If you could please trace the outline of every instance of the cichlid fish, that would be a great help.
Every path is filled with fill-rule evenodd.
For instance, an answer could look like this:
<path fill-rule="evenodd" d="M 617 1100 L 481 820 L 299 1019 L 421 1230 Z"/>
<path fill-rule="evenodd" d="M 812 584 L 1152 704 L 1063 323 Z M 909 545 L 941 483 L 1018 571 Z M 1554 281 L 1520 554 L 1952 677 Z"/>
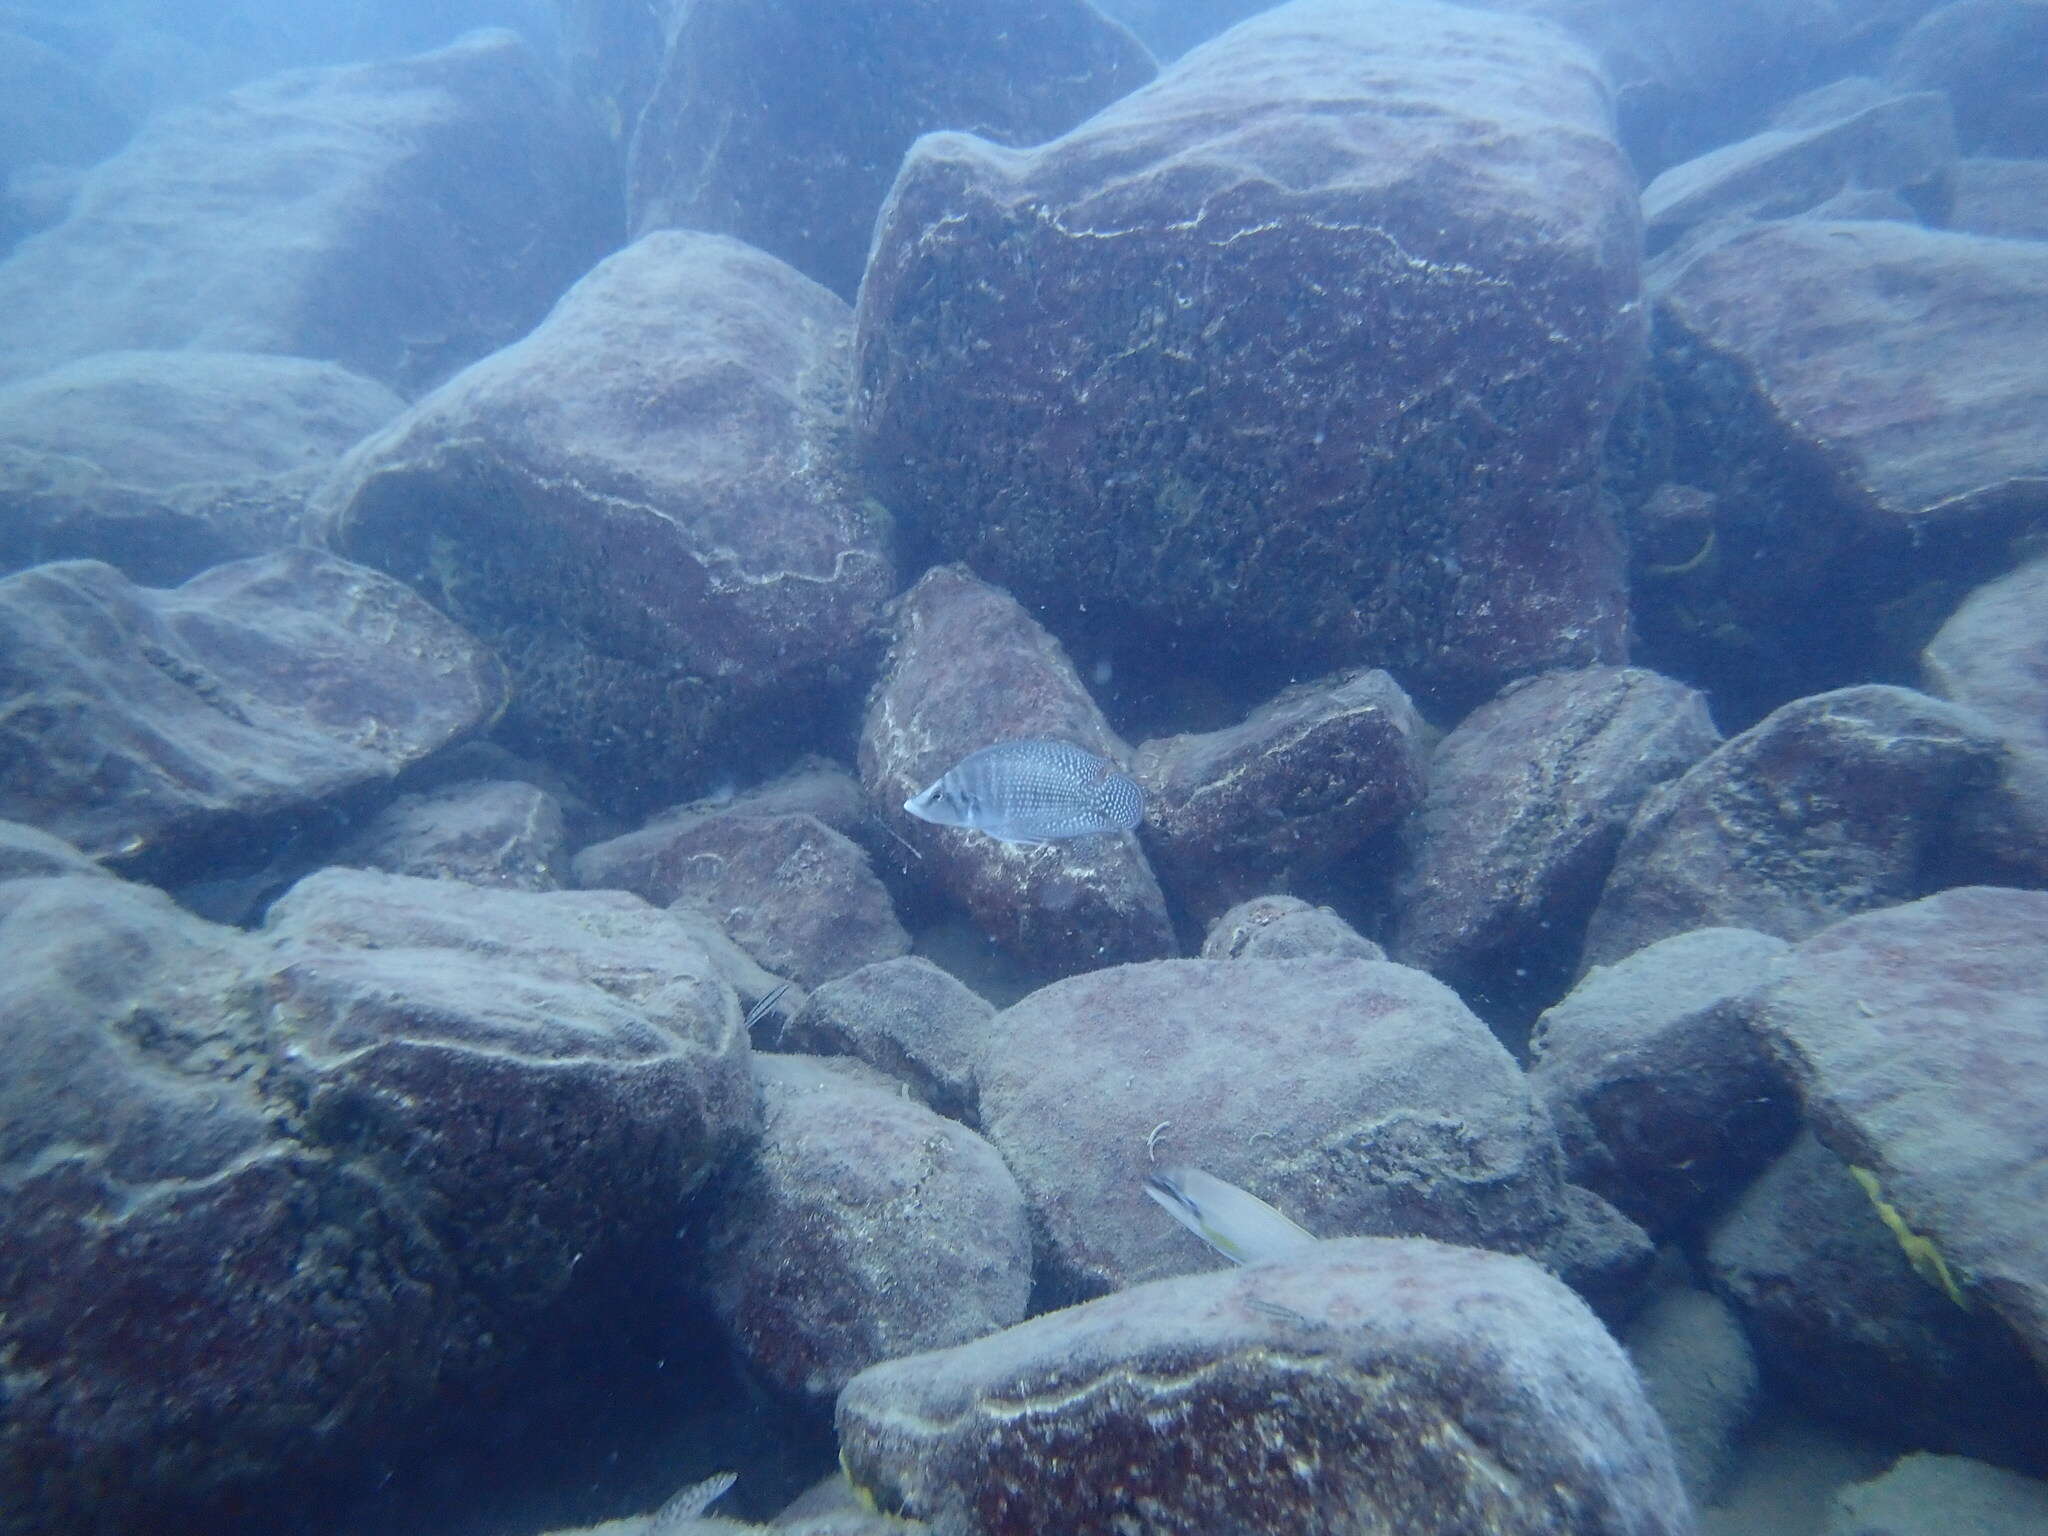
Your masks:
<path fill-rule="evenodd" d="M 1239 1187 L 1193 1167 L 1165 1169 L 1147 1179 L 1146 1193 L 1223 1257 L 1242 1264 L 1285 1257 L 1316 1241 L 1314 1236 L 1267 1203 Z"/>
<path fill-rule="evenodd" d="M 671 1532 L 686 1532 L 691 1524 L 700 1520 L 711 1505 L 734 1485 L 738 1476 L 732 1472 L 725 1472 L 686 1487 L 673 1494 L 648 1520 L 642 1536 L 667 1536 Z"/>
<path fill-rule="evenodd" d="M 904 811 L 930 823 L 976 829 L 1006 843 L 1032 844 L 1109 834 L 1137 827 L 1143 816 L 1143 795 L 1139 785 L 1108 760 L 1070 743 L 1048 739 L 1020 739 L 987 747 L 968 755 L 928 788 L 904 802 Z"/>

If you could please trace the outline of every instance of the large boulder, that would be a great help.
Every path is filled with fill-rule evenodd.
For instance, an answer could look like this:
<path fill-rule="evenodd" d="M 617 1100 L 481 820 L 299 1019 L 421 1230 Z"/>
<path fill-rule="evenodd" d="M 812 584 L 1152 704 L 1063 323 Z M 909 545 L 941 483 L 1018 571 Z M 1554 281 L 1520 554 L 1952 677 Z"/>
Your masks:
<path fill-rule="evenodd" d="M 1953 203 L 1948 224 L 1957 231 L 2003 237 L 2048 240 L 2048 158 L 2012 159 L 1976 157 L 1959 160 L 1955 170 Z"/>
<path fill-rule="evenodd" d="M 720 236 L 662 232 L 637 242 L 584 276 L 533 334 L 468 369 L 349 455 L 316 498 L 321 532 L 337 549 L 406 580 L 506 655 L 517 687 L 508 726 L 622 812 L 643 811 L 760 759 L 747 730 L 789 752 L 816 741 L 831 690 L 844 688 L 893 576 L 880 525 L 844 473 L 836 444 L 849 316 L 839 299 L 772 258 Z"/>
<path fill-rule="evenodd" d="M 892 648 L 869 701 L 860 744 L 860 774 L 875 813 L 914 855 L 921 880 L 967 911 L 983 931 L 1041 975 L 1060 975 L 1173 954 L 1175 942 L 1163 895 L 1137 838 L 1127 833 L 1029 847 L 1000 842 L 982 833 L 935 825 L 904 813 L 901 806 L 971 752 L 1002 740 L 1055 737 L 1122 763 L 1129 755 L 1079 680 L 1061 646 L 1009 595 L 956 566 L 933 569 L 897 602 L 891 619 Z"/>
<path fill-rule="evenodd" d="M 1922 896 L 1964 808 L 1999 779 L 2006 751 L 1987 723 L 1973 713 L 1908 689 L 1869 684 L 1796 700 L 1724 744 L 1646 801 L 1629 827 L 1588 927 L 1583 960 L 1587 966 L 1616 962 L 1653 941 L 1711 925 L 1749 928 L 1790 940 L 1803 939 L 1838 918 Z"/>
<path fill-rule="evenodd" d="M 665 877 L 629 887 L 648 899 L 702 910 L 766 968 L 808 987 L 866 966 L 907 954 L 912 945 L 865 853 L 849 839 L 809 814 L 768 816 L 735 815 L 702 818 L 665 848 L 671 859 Z"/>
<path fill-rule="evenodd" d="M 1928 692 L 1974 711 L 2017 746 L 2036 752 L 2048 752 L 2048 559 L 2037 560 L 1974 591 L 1940 627 L 1921 654 L 1922 675 Z"/>
<path fill-rule="evenodd" d="M 1900 39 L 1889 60 L 1888 77 L 1908 89 L 1942 89 L 1953 98 L 1966 149 L 1990 155 L 2048 156 L 2048 96 L 2043 96 L 2041 62 L 2048 54 L 2048 7 L 2035 0 L 1955 0 L 1932 9 Z"/>
<path fill-rule="evenodd" d="M 1016 1174 L 1040 1222 L 1047 1275 L 1063 1294 L 1090 1294 L 1213 1265 L 1216 1256 L 1151 1203 L 1143 1187 L 1150 1164 L 1191 1163 L 1254 1192 L 1319 1237 L 1410 1234 L 1522 1252 L 1541 1251 L 1559 1233 L 1561 1194 L 1558 1142 L 1515 1062 L 1450 990 L 1420 972 L 1384 962 L 1322 957 L 1284 960 L 1175 960 L 1106 969 L 1049 985 L 999 1014 L 979 1074 L 983 1129 Z"/>
<path fill-rule="evenodd" d="M 0 883 L 0 939 L 10 960 L 0 988 L 0 1044 L 11 1066 L 0 1092 L 0 1348 L 8 1362 L 8 1410 L 0 1427 L 0 1530 L 11 1536 L 68 1528 L 124 1533 L 294 1522 L 317 1479 L 348 1474 L 520 1355 L 535 1317 L 564 1299 L 577 1266 L 674 1227 L 685 1198 L 757 1123 L 740 1015 L 718 958 L 667 917 L 628 897 L 491 892 L 453 883 L 340 871 L 306 880 L 274 908 L 270 930 L 256 937 L 202 923 L 158 893 L 95 874 Z"/>
<path fill-rule="evenodd" d="M 726 233 L 769 251 L 851 301 L 860 284 L 877 211 L 912 140 L 928 130 L 967 129 L 997 143 L 1023 147 L 1050 139 L 1152 79 L 1153 65 L 1138 42 L 1082 0 L 1054 0 L 1022 9 L 1007 0 L 902 0 L 883 8 L 865 0 L 690 0 L 676 7 L 661 70 L 631 130 L 627 175 L 631 228 L 684 227 Z M 790 69 L 793 57 L 808 61 L 801 73 Z"/>
<path fill-rule="evenodd" d="M 1922 1275 L 1878 1204 L 1841 1159 L 1804 1133 L 1723 1214 L 1700 1247 L 1704 1274 L 1737 1313 L 1777 1386 L 1809 1415 L 1883 1440 L 2048 1470 L 2048 1449 L 2040 1427 L 2048 1421 L 2048 1385 L 2006 1326 L 1984 1308 L 1962 1309 L 1944 1292 L 1932 1267 Z"/>
<path fill-rule="evenodd" d="M 1852 72 L 1939 0 L 1868 0 L 1849 6 L 1834 0 L 1478 0 L 1485 8 L 1553 21 L 1593 49 L 1613 87 L 1621 138 L 1646 179 L 1681 161 L 1741 138 L 1789 97 Z"/>
<path fill-rule="evenodd" d="M 126 114 L 99 89 L 79 62 L 25 32 L 0 29 L 0 257 L 22 236 L 55 220 L 75 179 L 75 168 L 89 165 L 119 147 L 133 128 Z M 56 198 L 39 195 L 43 188 L 66 190 Z"/>
<path fill-rule="evenodd" d="M 554 796 L 534 785 L 514 780 L 470 780 L 396 797 L 334 853 L 333 863 L 427 878 L 455 879 L 498 888 L 533 891 L 560 889 L 568 867 L 563 813 Z"/>
<path fill-rule="evenodd" d="M 1902 1458 L 1881 1476 L 1849 1486 L 1836 1495 L 1828 1524 L 1821 1536 L 1946 1536 L 1951 1531 L 1968 1530 L 1979 1536 L 2031 1536 L 2048 1526 L 2048 1483 L 1963 1458 L 1916 1453 Z"/>
<path fill-rule="evenodd" d="M 306 499 L 343 452 L 405 408 L 392 390 L 332 364 L 279 356 L 182 351 L 104 353 L 0 388 L 0 570 L 71 558 L 102 559 L 144 585 L 172 586 L 211 566 L 294 543 Z"/>
<path fill-rule="evenodd" d="M 283 353 L 335 361 L 409 394 L 520 334 L 613 239 L 617 220 L 593 140 L 566 112 L 538 59 L 512 33 L 485 32 L 411 59 L 283 74 L 153 120 L 124 150 L 87 174 L 70 217 L 27 241 L 0 269 L 0 306 L 11 318 L 0 343 L 0 378 L 20 377 L 102 350 L 196 347 L 208 350 Z"/>
<path fill-rule="evenodd" d="M 1797 1099 L 1749 1025 L 1748 1001 L 1788 946 L 1782 940 L 1736 928 L 1707 928 L 1661 940 L 1608 967 L 1598 968 L 1538 1020 L 1531 1038 L 1530 1083 L 1558 1126 L 1572 1180 L 1598 1193 L 1659 1238 L 1678 1234 L 1687 1222 L 1739 1190 L 1785 1147 L 1798 1123 Z"/>
<path fill-rule="evenodd" d="M 2001 241 L 1896 223 L 1787 220 L 1758 224 L 1661 271 L 1657 294 L 1666 313 L 1703 347 L 1746 364 L 1788 443 L 1831 462 L 1865 513 L 1897 523 L 1936 516 L 1943 524 L 1993 513 L 2004 502 L 2025 498 L 2037 511 L 2048 504 L 2048 453 L 2031 429 L 2048 397 L 2048 383 L 2027 365 L 2048 335 L 2048 250 L 2032 242 Z"/>
<path fill-rule="evenodd" d="M 1792 105 L 1767 130 L 1664 171 L 1645 188 L 1643 200 L 1648 249 L 1654 254 L 1694 227 L 1718 221 L 1782 218 L 1814 210 L 1845 191 L 1894 191 L 1938 214 L 1945 211 L 1957 151 L 1951 105 L 1943 93 L 1927 91 L 1899 94 L 1870 81 L 1851 79 Z"/>
<path fill-rule="evenodd" d="M 768 1384 L 795 1397 L 827 1402 L 859 1371 L 882 1360 L 965 1342 L 1022 1320 L 1031 1286 L 1031 1242 L 1023 1196 L 998 1155 L 980 1136 L 902 1094 L 897 1083 L 846 1062 L 761 1054 L 753 1059 L 764 1108 L 761 1139 L 709 1198 L 701 1263 L 712 1306 L 748 1365 Z"/>
<path fill-rule="evenodd" d="M 2010 539 L 2048 516 L 2048 451 L 2037 429 L 2048 395 L 2039 357 L 2048 343 L 2048 244 L 1929 229 L 1899 221 L 1808 218 L 1761 222 L 1672 249 L 1651 271 L 1658 335 L 1643 397 L 1614 441 L 1618 488 L 1630 522 L 1672 482 L 1713 498 L 1684 546 L 1638 560 L 1633 571 L 1644 660 L 1710 689 L 1726 725 L 1741 726 L 1787 700 L 1884 674 L 1907 675 L 1933 615 L 2010 563 Z"/>
<path fill-rule="evenodd" d="M 1330 867 L 1407 813 L 1421 800 L 1425 770 L 1424 725 L 1406 695 L 1389 675 L 1375 668 L 1289 689 L 1230 728 L 1145 741 L 1138 749 L 1132 771 L 1145 792 L 1144 838 L 1168 890 L 1193 920 L 1205 924 L 1243 900 Z"/>
<path fill-rule="evenodd" d="M 135 587 L 108 565 L 84 561 L 39 566 L 0 582 L 0 813 L 44 828 L 126 868 L 168 879 L 265 851 L 285 826 L 337 797 L 381 787 L 408 764 L 486 723 L 503 707 L 506 681 L 496 659 L 413 593 L 384 575 L 311 549 L 295 548 L 215 568 L 169 592 Z"/>
<path fill-rule="evenodd" d="M 1394 890 L 1391 955 L 1448 981 L 1490 1018 L 1501 1021 L 1553 1001 L 1577 959 L 1585 928 L 1631 817 L 1652 791 L 1690 768 L 1721 740 L 1699 692 L 1642 669 L 1597 668 L 1551 674 L 1513 685 L 1466 717 L 1441 740 L 1428 765 L 1428 795 L 1405 830 L 1408 856 Z"/>
<path fill-rule="evenodd" d="M 1231 1531 L 1285 1531 L 1306 1536 L 1445 1536 L 1482 1530 L 1502 1536 L 1686 1536 L 1694 1526 L 1665 1435 L 1620 1347 L 1567 1289 L 1525 1260 L 1424 1241 L 1369 1239 L 1325 1243 L 1287 1262 L 1155 1282 L 1054 1314 L 974 1343 L 878 1366 L 855 1378 L 840 1397 L 837 1418 L 844 1467 L 878 1506 L 965 1536 L 1029 1530 L 1096 1536 L 1140 1530 L 1184 1536 Z"/>
<path fill-rule="evenodd" d="M 1067 639 L 1113 637 L 1119 649 L 1229 659 L 1255 655 L 1270 676 L 1371 661 L 1414 689 L 1481 697 L 1517 673 L 1619 658 L 1625 624 L 1621 551 L 1595 494 L 1599 444 L 1641 344 L 1636 186 L 1608 130 L 1605 92 L 1592 61 L 1553 29 L 1444 4 L 1295 0 L 1232 31 L 1058 140 L 1019 152 L 960 133 L 927 135 L 913 149 L 881 214 L 859 305 L 857 424 L 880 496 L 912 531 L 1011 589 Z"/>
<path fill-rule="evenodd" d="M 960 981 L 922 957 L 904 956 L 868 965 L 828 981 L 812 992 L 794 1016 L 767 1033 L 775 1048 L 856 1058 L 906 1084 L 937 1112 L 973 1125 L 978 1123 L 976 1065 L 990 1042 L 995 1008 Z"/>
<path fill-rule="evenodd" d="M 1756 1026 L 1797 1083 L 1821 1140 L 1870 1178 L 1870 1187 L 1908 1250 L 1954 1300 L 1982 1305 L 2006 1321 L 2041 1365 L 2048 1368 L 2048 1232 L 2036 1216 L 2048 1199 L 2048 893 L 1968 886 L 1844 921 L 1799 945 L 1782 976 L 1759 1000 Z"/>
<path fill-rule="evenodd" d="M 704 822 L 725 817 L 810 816 L 866 848 L 873 857 L 889 843 L 869 814 L 866 797 L 856 776 L 838 763 L 815 755 L 805 755 L 776 777 L 742 788 L 729 779 L 699 799 L 663 809 L 636 829 L 586 844 L 574 858 L 577 883 L 587 888 L 619 888 L 648 894 L 653 882 L 667 882 L 674 877 L 680 847 Z M 650 900 L 673 899 L 669 897 L 649 895 Z"/>

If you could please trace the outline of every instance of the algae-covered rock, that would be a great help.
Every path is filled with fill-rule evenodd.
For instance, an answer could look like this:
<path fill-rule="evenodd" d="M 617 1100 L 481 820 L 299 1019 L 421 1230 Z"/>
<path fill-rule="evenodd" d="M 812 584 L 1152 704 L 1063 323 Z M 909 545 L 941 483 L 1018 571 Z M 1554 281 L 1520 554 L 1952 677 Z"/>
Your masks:
<path fill-rule="evenodd" d="M 1534 669 L 1619 659 L 1626 622 L 1621 549 L 1595 490 L 1601 440 L 1641 346 L 1637 188 L 1611 132 L 1605 86 L 1592 59 L 1554 28 L 1447 4 L 1296 0 L 1238 26 L 1057 140 L 1017 151 L 962 133 L 927 134 L 912 150 L 881 213 L 859 302 L 855 422 L 881 498 L 912 532 L 1011 590 L 1058 632 L 1296 677 L 1363 663 L 1386 667 L 1408 690 L 1474 698 Z"/>
<path fill-rule="evenodd" d="M 581 776 L 595 796 L 632 815 L 703 789 L 739 765 L 734 740 L 751 728 L 791 749 L 813 743 L 894 579 L 878 521 L 849 480 L 837 442 L 849 314 L 837 298 L 771 257 L 722 237 L 666 231 L 640 240 L 589 271 L 531 334 L 463 372 L 347 456 L 316 497 L 317 530 L 336 549 L 405 580 L 504 654 L 516 685 L 508 723 L 530 749 Z"/>
<path fill-rule="evenodd" d="M 752 1368 L 768 1384 L 811 1400 L 830 1399 L 855 1373 L 881 1360 L 965 1342 L 1022 1319 L 1031 1285 L 1031 1245 L 1024 1200 L 1003 1161 L 982 1137 L 903 1094 L 895 1083 L 850 1061 L 761 1054 L 753 1063 L 763 1102 L 762 1139 L 710 1197 L 702 1262 L 713 1309 Z"/>
<path fill-rule="evenodd" d="M 1038 1319 L 971 1344 L 878 1366 L 856 1377 L 841 1395 L 837 1417 L 844 1467 L 883 1509 L 926 1519 L 953 1536 L 1053 1530 L 1069 1536 L 1283 1531 L 1308 1536 L 1446 1536 L 1483 1530 L 1498 1536 L 1682 1536 L 1694 1527 L 1665 1436 L 1620 1348 L 1572 1293 L 1530 1261 L 1425 1241 L 1364 1239 L 1325 1243 L 1290 1261 L 1155 1282 Z"/>
<path fill-rule="evenodd" d="M 890 620 L 891 649 L 868 704 L 859 751 L 860 773 L 874 813 L 914 854 L 908 873 L 969 913 L 982 930 L 1039 975 L 1062 975 L 1174 953 L 1175 941 L 1163 894 L 1137 836 L 1122 833 L 1034 846 L 1004 843 L 978 832 L 938 826 L 905 813 L 900 807 L 975 749 L 1030 736 L 1059 739 L 1121 763 L 1130 756 L 1075 673 L 1062 647 L 1010 594 L 979 580 L 961 566 L 934 568 L 896 602 Z"/>
<path fill-rule="evenodd" d="M 1998 1314 L 2043 1365 L 2048 1365 L 2048 1231 L 2037 1217 L 2048 1201 L 2048 893 L 1968 886 L 1845 921 L 1801 943 L 1757 1006 L 1757 1026 L 1799 1086 L 1810 1119 L 1825 1142 L 1851 1165 L 1865 1169 L 1873 1196 L 1890 1210 L 1902 1242 L 1943 1292 Z"/>
<path fill-rule="evenodd" d="M 1647 800 L 1629 827 L 1587 929 L 1584 964 L 1610 964 L 1661 938 L 1711 926 L 1746 927 L 1787 939 L 1805 938 L 1839 917 L 1923 895 L 1960 806 L 1996 781 L 2004 758 L 2001 743 L 1981 716 L 1909 689 L 1868 684 L 1795 700 L 1724 744 Z"/>
<path fill-rule="evenodd" d="M 1654 790 L 1691 767 L 1720 742 L 1703 696 L 1687 686 L 1638 668 L 1595 668 L 1553 673 L 1513 685 L 1460 721 L 1439 744 L 1428 765 L 1428 791 L 1419 812 L 1404 830 L 1409 854 L 1395 889 L 1391 956 L 1437 975 L 1470 999 L 1553 1001 L 1576 960 L 1584 930 L 1633 814 Z"/>
<path fill-rule="evenodd" d="M 411 394 L 515 337 L 539 318 L 565 285 L 616 240 L 615 191 L 603 175 L 598 142 L 566 108 L 537 54 L 510 31 L 480 31 L 438 50 L 407 58 L 286 72 L 153 118 L 118 154 L 86 173 L 68 218 L 27 241 L 0 270 L 0 378 L 18 378 L 108 349 L 195 348 L 325 358 Z"/>
<path fill-rule="evenodd" d="M 1557 1234 L 1561 1218 L 1560 1157 L 1554 1133 L 1512 1058 L 1448 988 L 1418 971 L 1384 962 L 1322 956 L 1297 959 L 1176 960 L 1109 968 L 1046 986 L 1000 1014 L 979 1072 L 984 1130 L 1017 1175 L 1041 1224 L 1044 1266 L 1065 1293 L 1087 1294 L 1214 1265 L 1214 1255 L 1149 1201 L 1143 1183 L 1154 1167 L 1189 1162 L 1268 1201 L 1318 1237 L 1415 1234 L 1514 1251 L 1541 1251 Z"/>
<path fill-rule="evenodd" d="M 36 567 L 0 581 L 0 814 L 42 827 L 87 851 L 162 878 L 269 846 L 296 817 L 318 815 L 323 802 L 380 786 L 410 764 L 493 719 L 505 701 L 505 674 L 494 656 L 401 584 L 378 572 L 311 549 L 296 548 L 219 566 L 170 591 L 136 587 L 110 566 L 83 560 Z"/>
<path fill-rule="evenodd" d="M 1388 674 L 1373 668 L 1289 689 L 1230 728 L 1144 741 L 1134 758 L 1133 774 L 1145 791 L 1144 839 L 1172 896 L 1198 921 L 1207 921 L 1241 901 L 1341 859 L 1412 809 L 1421 797 L 1424 775 L 1423 725 L 1407 696 Z"/>
<path fill-rule="evenodd" d="M 1152 64 L 1136 41 L 1082 0 L 1053 0 L 1022 8 L 1006 0 L 912 0 L 879 7 L 867 0 L 694 0 L 678 7 L 646 104 L 629 122 L 628 199 L 632 228 L 682 227 L 726 233 L 768 251 L 850 300 L 858 289 L 878 209 L 906 151 L 926 131 L 969 128 L 996 142 L 1023 147 L 1052 138 L 1152 78 Z"/>
<path fill-rule="evenodd" d="M 1772 965 L 1788 948 L 1784 941 L 1745 929 L 1705 928 L 1661 940 L 1590 974 L 1536 1022 L 1529 1079 L 1557 1123 L 1572 1179 L 1598 1192 L 1659 1237 L 1668 1236 L 1701 1211 L 1740 1188 L 1786 1146 L 1798 1123 L 1798 1107 L 1789 1085 L 1749 1025 L 1749 996 L 1770 978 Z"/>

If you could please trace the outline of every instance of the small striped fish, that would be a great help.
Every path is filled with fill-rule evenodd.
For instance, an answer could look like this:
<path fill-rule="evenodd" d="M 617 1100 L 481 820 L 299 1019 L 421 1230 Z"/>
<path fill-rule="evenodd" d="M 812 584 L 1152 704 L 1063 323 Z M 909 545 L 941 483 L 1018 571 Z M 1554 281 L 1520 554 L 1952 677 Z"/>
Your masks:
<path fill-rule="evenodd" d="M 1103 835 L 1137 827 L 1144 813 L 1141 787 L 1109 761 L 1073 744 L 1051 739 L 1021 739 L 993 745 L 968 755 L 928 788 L 903 803 L 905 812 L 931 823 L 976 829 L 1004 842 L 1030 844 Z"/>
<path fill-rule="evenodd" d="M 1146 1193 L 1218 1253 L 1236 1263 L 1242 1264 L 1287 1257 L 1316 1242 L 1314 1236 L 1264 1201 L 1233 1184 L 1191 1166 L 1162 1170 L 1146 1180 Z"/>

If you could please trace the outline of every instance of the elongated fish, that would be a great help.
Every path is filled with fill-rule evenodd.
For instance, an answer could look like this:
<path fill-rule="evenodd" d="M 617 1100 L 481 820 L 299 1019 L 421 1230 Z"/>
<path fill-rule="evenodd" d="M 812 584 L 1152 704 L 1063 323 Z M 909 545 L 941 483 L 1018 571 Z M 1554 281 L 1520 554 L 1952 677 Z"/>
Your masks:
<path fill-rule="evenodd" d="M 709 1506 L 733 1486 L 737 1478 L 736 1472 L 725 1472 L 678 1490 L 648 1520 L 642 1536 L 664 1536 L 685 1530 L 704 1515 Z"/>
<path fill-rule="evenodd" d="M 1181 1167 L 1160 1170 L 1147 1180 L 1146 1193 L 1223 1257 L 1242 1264 L 1284 1257 L 1316 1241 L 1314 1236 L 1267 1203 L 1235 1185 L 1195 1168 Z"/>
<path fill-rule="evenodd" d="M 969 754 L 928 788 L 904 802 L 904 811 L 930 823 L 978 830 L 1006 843 L 1034 844 L 1109 834 L 1137 827 L 1143 816 L 1143 794 L 1138 784 L 1105 758 L 1064 741 L 1032 738 L 1000 743 Z"/>

